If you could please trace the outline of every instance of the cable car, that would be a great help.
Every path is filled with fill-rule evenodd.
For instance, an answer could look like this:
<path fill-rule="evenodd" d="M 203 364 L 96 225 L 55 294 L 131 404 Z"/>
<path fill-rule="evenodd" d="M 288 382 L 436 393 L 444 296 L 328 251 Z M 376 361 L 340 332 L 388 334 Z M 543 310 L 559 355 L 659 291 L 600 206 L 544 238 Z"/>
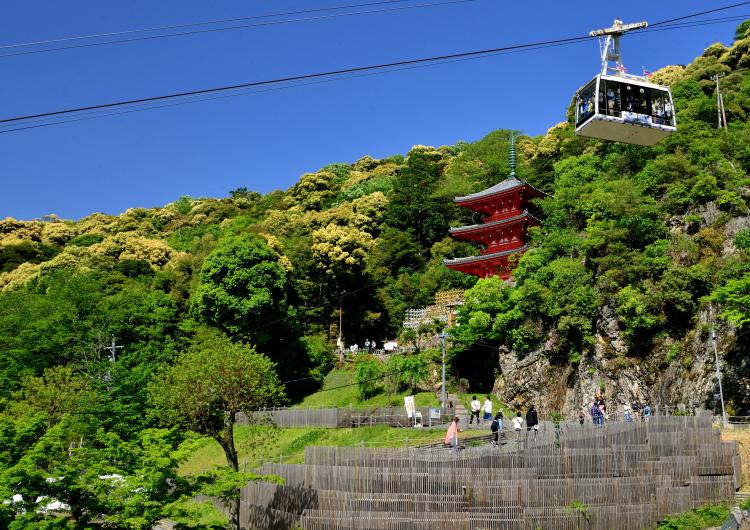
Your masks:
<path fill-rule="evenodd" d="M 575 100 L 575 131 L 577 135 L 605 140 L 648 146 L 654 145 L 677 130 L 672 97 L 669 88 L 652 83 L 645 77 L 627 74 L 622 66 L 619 41 L 622 34 L 629 30 L 647 27 L 647 23 L 624 24 L 616 19 L 612 28 L 592 31 L 591 36 L 608 36 L 602 50 L 602 71 L 590 82 L 577 92 Z M 615 67 L 609 66 L 611 61 L 615 61 Z"/>

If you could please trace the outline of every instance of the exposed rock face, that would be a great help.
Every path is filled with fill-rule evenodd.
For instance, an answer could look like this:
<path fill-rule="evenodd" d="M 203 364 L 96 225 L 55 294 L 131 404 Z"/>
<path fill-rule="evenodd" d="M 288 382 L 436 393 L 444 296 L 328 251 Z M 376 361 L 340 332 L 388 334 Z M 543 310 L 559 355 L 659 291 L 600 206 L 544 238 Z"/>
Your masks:
<path fill-rule="evenodd" d="M 498 351 L 501 374 L 496 381 L 492 392 L 515 409 L 525 411 L 532 402 L 545 415 L 555 411 L 573 419 L 581 406 L 588 412 L 595 395 L 601 394 L 607 402 L 608 411 L 621 411 L 623 403 L 635 401 L 673 408 L 715 407 L 714 394 L 717 390 L 714 352 L 709 330 L 710 324 L 708 311 L 700 313 L 695 327 L 678 346 L 673 348 L 674 358 L 666 359 L 666 352 L 675 344 L 668 336 L 646 357 L 629 357 L 628 346 L 621 336 L 617 318 L 613 307 L 607 305 L 600 308 L 594 346 L 584 353 L 577 364 L 568 363 L 567 357 L 554 352 L 557 339 L 554 332 L 549 333 L 539 347 L 523 357 L 519 357 L 515 352 L 502 348 Z M 718 328 L 717 333 L 717 349 L 722 362 L 725 397 L 731 410 L 733 395 L 745 401 L 750 393 L 750 363 L 746 346 L 737 341 L 735 330 Z"/>

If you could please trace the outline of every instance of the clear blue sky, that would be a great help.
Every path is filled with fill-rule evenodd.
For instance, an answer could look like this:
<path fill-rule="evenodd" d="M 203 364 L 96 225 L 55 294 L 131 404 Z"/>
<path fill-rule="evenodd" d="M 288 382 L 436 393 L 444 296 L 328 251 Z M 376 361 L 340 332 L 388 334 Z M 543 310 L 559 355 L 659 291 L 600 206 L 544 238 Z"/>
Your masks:
<path fill-rule="evenodd" d="M 441 145 L 476 140 L 495 128 L 513 128 L 535 136 L 563 119 L 572 94 L 598 71 L 598 48 L 593 42 L 237 97 L 0 135 L 0 217 L 30 219 L 50 213 L 76 219 L 97 211 L 116 214 L 128 208 L 160 206 L 183 195 L 221 197 L 240 185 L 262 192 L 288 188 L 304 173 L 333 162 L 352 162 L 366 154 L 377 158 L 408 151 L 413 144 Z M 333 69 L 581 35 L 610 24 L 616 15 L 627 22 L 645 19 L 652 22 L 731 3 L 700 0 L 665 1 L 593 2 L 475 0 L 464 4 L 226 32 L 1 59 L 0 118 L 106 102 Z M 198 1 L 180 0 L 111 2 L 98 0 L 8 2 L 0 19 L 1 44 L 353 3 L 357 0 Z M 689 62 L 712 42 L 730 43 L 737 22 L 625 37 L 624 62 L 631 72 Z M 739 8 L 725 15 L 750 12 Z"/>

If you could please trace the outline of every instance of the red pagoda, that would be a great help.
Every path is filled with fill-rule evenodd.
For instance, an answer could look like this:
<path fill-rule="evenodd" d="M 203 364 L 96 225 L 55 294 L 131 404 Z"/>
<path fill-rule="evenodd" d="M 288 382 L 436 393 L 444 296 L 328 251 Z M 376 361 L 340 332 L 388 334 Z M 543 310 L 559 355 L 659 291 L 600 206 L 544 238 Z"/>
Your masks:
<path fill-rule="evenodd" d="M 482 191 L 469 195 L 455 198 L 454 203 L 487 215 L 480 224 L 449 229 L 452 236 L 483 245 L 484 249 L 476 256 L 445 260 L 444 264 L 451 269 L 485 278 L 497 274 L 506 281 L 510 276 L 512 267 L 509 263 L 509 256 L 522 254 L 527 248 L 527 230 L 529 226 L 537 226 L 541 224 L 540 220 L 529 212 L 530 201 L 547 195 L 523 180 L 516 177 L 515 139 L 511 136 L 510 155 L 510 175 L 503 181 Z"/>

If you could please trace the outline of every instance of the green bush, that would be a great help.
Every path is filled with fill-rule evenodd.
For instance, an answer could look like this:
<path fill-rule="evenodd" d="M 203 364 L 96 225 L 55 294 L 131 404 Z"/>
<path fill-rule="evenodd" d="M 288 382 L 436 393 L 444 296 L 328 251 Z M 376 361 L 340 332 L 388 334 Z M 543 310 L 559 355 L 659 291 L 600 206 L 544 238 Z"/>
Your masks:
<path fill-rule="evenodd" d="M 748 213 L 748 208 L 743 198 L 737 193 L 733 191 L 723 191 L 719 197 L 718 201 L 718 205 L 720 209 L 733 215 L 744 215 Z"/>
<path fill-rule="evenodd" d="M 746 251 L 750 251 L 750 229 L 744 229 L 737 232 L 734 239 L 734 246 L 739 249 Z"/>
<path fill-rule="evenodd" d="M 720 526 L 730 514 L 729 507 L 722 505 L 707 505 L 679 515 L 673 516 L 668 516 L 657 524 L 657 530 L 700 530 L 711 527 Z"/>
<path fill-rule="evenodd" d="M 104 240 L 104 236 L 99 234 L 83 234 L 76 237 L 68 243 L 73 246 L 87 247 L 100 242 Z"/>

